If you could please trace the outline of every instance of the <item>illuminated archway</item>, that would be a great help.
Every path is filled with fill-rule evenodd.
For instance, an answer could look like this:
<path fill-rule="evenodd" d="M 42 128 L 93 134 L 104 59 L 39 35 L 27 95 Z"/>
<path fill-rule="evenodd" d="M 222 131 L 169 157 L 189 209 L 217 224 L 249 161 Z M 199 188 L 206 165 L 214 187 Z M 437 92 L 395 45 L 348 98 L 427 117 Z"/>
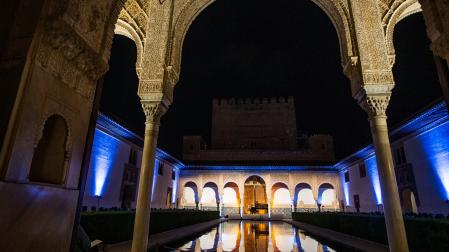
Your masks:
<path fill-rule="evenodd" d="M 205 206 L 208 207 L 216 207 L 220 202 L 220 200 L 218 194 L 218 186 L 213 182 L 209 182 L 204 185 L 201 195 L 201 198 L 200 202 L 203 207 Z"/>
<path fill-rule="evenodd" d="M 334 186 L 328 183 L 325 183 L 321 185 L 320 186 L 318 190 L 318 204 L 320 204 L 322 206 L 330 206 L 336 203 L 336 196 Z"/>
<path fill-rule="evenodd" d="M 222 202 L 221 200 L 222 210 L 222 214 L 223 216 L 230 215 L 240 216 L 240 207 L 242 202 L 241 201 L 239 189 L 238 185 L 234 182 L 228 182 L 224 185 L 223 189 Z"/>
<path fill-rule="evenodd" d="M 294 203 L 296 207 L 305 208 L 303 207 L 313 208 L 317 205 L 314 198 L 312 189 L 310 185 L 306 183 L 299 183 L 295 188 L 295 196 Z"/>
<path fill-rule="evenodd" d="M 290 207 L 292 203 L 291 200 L 290 193 L 286 184 L 280 182 L 273 184 L 271 191 L 272 207 Z"/>
<path fill-rule="evenodd" d="M 222 202 L 224 206 L 233 206 L 237 207 L 239 206 L 239 202 L 238 198 L 237 193 L 234 188 L 229 187 L 225 187 L 223 190 L 223 197 Z"/>
<path fill-rule="evenodd" d="M 244 185 L 243 213 L 246 214 L 256 213 L 260 214 L 264 214 L 268 213 L 268 204 L 266 190 L 266 184 L 264 180 L 259 176 L 254 175 L 247 178 Z"/>
<path fill-rule="evenodd" d="M 182 198 L 184 207 L 188 207 L 189 208 L 194 207 L 198 207 L 199 200 L 198 193 L 198 188 L 196 184 L 194 182 L 190 181 L 184 184 L 183 194 Z"/>

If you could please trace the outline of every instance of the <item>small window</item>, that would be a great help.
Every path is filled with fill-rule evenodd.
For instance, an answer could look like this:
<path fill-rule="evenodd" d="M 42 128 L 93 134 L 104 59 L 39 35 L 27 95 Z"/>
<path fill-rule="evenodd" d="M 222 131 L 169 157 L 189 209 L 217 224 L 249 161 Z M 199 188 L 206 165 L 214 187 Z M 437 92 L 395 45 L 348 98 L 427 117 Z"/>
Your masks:
<path fill-rule="evenodd" d="M 362 164 L 359 164 L 359 170 L 360 178 L 366 177 L 366 167 L 364 163 L 360 163 Z"/>
<path fill-rule="evenodd" d="M 175 170 L 172 170 L 172 180 L 175 180 L 176 178 L 176 174 Z"/>
<path fill-rule="evenodd" d="M 401 155 L 401 159 L 403 164 L 406 163 L 407 163 L 407 161 L 405 151 L 403 146 L 402 145 L 400 149 Z"/>
<path fill-rule="evenodd" d="M 344 174 L 344 176 L 345 182 L 349 182 L 350 180 L 349 176 L 349 172 L 347 170 Z"/>
<path fill-rule="evenodd" d="M 163 162 L 159 161 L 158 162 L 158 174 L 162 176 L 163 174 Z"/>
<path fill-rule="evenodd" d="M 402 146 L 398 148 L 394 151 L 394 156 L 396 165 L 401 165 L 407 163 L 407 161 L 405 151 L 403 146 Z"/>
<path fill-rule="evenodd" d="M 130 152 L 129 159 L 128 163 L 133 165 L 136 166 L 137 162 L 137 153 L 134 149 L 130 149 Z"/>

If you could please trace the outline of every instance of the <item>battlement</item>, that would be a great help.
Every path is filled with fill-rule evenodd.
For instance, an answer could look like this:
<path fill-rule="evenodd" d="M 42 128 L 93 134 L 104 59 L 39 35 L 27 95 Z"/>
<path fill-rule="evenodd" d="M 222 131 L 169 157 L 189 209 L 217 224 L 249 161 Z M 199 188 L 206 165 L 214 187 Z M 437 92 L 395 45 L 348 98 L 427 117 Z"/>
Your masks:
<path fill-rule="evenodd" d="M 265 98 L 267 97 L 262 98 L 258 97 L 252 98 L 214 98 L 213 101 L 213 106 L 216 107 L 232 107 L 250 105 L 286 105 L 284 104 L 294 105 L 294 100 L 292 96 L 288 96 L 290 97 L 275 97 Z"/>

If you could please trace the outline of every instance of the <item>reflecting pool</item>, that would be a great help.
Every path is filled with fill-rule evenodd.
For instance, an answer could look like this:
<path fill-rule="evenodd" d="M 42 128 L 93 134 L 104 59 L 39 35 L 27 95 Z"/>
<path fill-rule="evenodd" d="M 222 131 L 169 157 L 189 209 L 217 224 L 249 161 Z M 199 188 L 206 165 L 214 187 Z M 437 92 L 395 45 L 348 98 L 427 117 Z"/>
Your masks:
<path fill-rule="evenodd" d="M 234 251 L 272 251 L 278 252 L 290 251 L 321 252 L 332 252 L 336 250 L 325 244 L 321 243 L 304 232 L 286 223 L 281 222 L 233 221 L 224 222 L 207 232 L 189 241 L 167 246 L 166 248 L 171 248 L 172 251 Z"/>

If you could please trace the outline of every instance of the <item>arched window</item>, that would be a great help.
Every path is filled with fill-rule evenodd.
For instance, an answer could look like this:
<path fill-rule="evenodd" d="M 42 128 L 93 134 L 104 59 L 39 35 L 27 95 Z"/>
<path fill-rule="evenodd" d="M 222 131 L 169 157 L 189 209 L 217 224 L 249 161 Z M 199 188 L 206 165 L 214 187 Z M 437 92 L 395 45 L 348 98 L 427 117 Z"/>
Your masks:
<path fill-rule="evenodd" d="M 233 205 L 237 206 L 238 204 L 237 194 L 234 188 L 230 187 L 227 187 L 223 189 L 223 196 L 222 203 L 225 204 L 229 205 Z"/>
<path fill-rule="evenodd" d="M 186 186 L 184 189 L 183 196 L 185 205 L 186 204 L 193 204 L 193 206 L 196 202 L 196 198 L 194 189 L 191 188 Z"/>
<path fill-rule="evenodd" d="M 34 152 L 29 175 L 29 181 L 57 184 L 61 184 L 64 183 L 65 171 L 66 149 L 66 144 L 68 132 L 67 125 L 64 119 L 58 115 L 52 115 L 46 120 L 41 138 Z"/>

